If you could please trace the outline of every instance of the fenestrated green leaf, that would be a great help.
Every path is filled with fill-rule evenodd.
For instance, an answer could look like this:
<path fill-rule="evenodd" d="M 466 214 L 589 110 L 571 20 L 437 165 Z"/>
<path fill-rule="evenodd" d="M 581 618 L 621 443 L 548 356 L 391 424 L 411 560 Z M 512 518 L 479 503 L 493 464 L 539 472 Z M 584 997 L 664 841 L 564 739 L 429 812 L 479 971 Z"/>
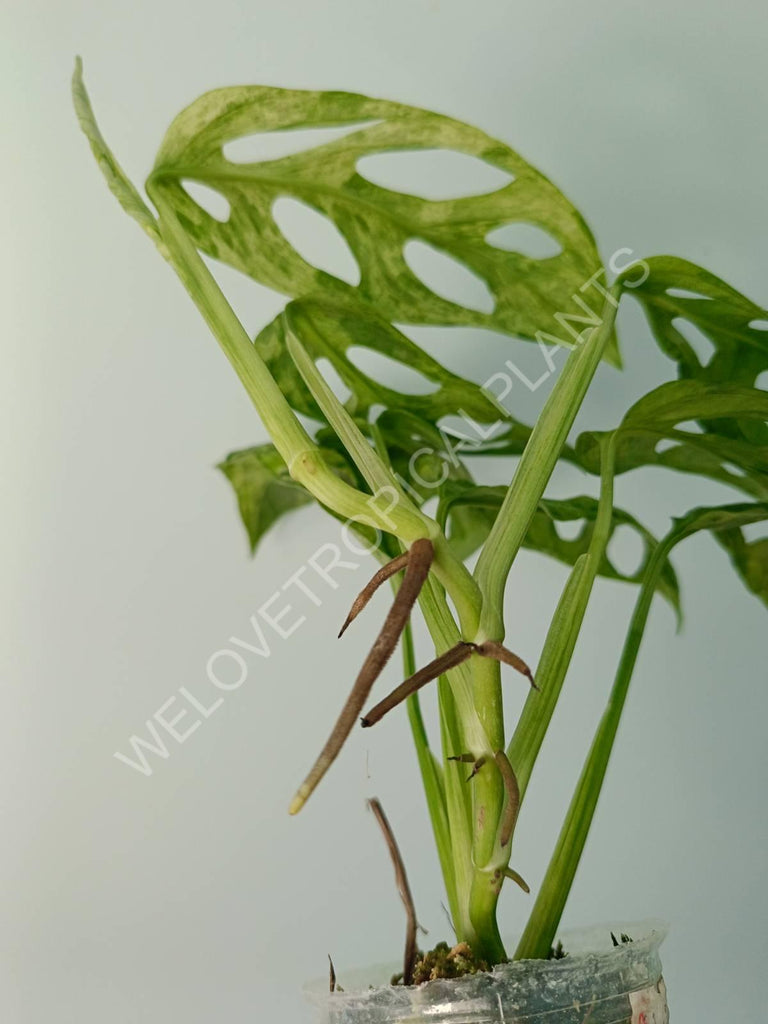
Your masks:
<path fill-rule="evenodd" d="M 523 543 L 526 548 L 539 551 L 569 565 L 574 565 L 580 556 L 588 552 L 591 544 L 598 512 L 598 500 L 587 495 L 569 499 L 542 499 Z M 438 513 L 438 519 L 451 536 L 450 525 L 457 509 L 475 513 L 475 537 L 484 542 L 483 529 L 489 530 L 506 492 L 504 487 L 479 486 L 458 481 L 448 481 L 441 490 L 441 500 Z M 658 542 L 652 534 L 631 514 L 619 508 L 614 508 L 611 527 L 611 537 L 620 526 L 628 526 L 638 534 L 643 544 L 643 558 L 635 573 L 625 573 L 618 569 L 606 552 L 598 569 L 598 574 L 606 578 L 635 583 L 641 582 Z M 680 617 L 680 599 L 678 581 L 670 562 L 665 562 L 658 581 L 658 588 Z M 561 538 L 555 525 L 559 522 L 584 522 L 576 538 Z"/>
<path fill-rule="evenodd" d="M 327 357 L 352 394 L 346 404 L 351 415 L 365 418 L 372 406 L 379 405 L 396 410 L 405 409 L 431 422 L 462 411 L 478 422 L 487 423 L 508 418 L 506 412 L 477 385 L 450 372 L 369 307 L 336 300 L 327 300 L 320 296 L 311 296 L 290 302 L 284 311 L 257 336 L 255 344 L 293 408 L 322 421 L 323 416 L 302 380 L 286 348 L 286 328 L 292 329 L 313 358 Z M 366 348 L 386 356 L 421 374 L 433 384 L 435 390 L 429 394 L 407 394 L 390 387 L 361 370 L 348 358 L 351 347 Z"/>
<path fill-rule="evenodd" d="M 626 431 L 637 430 L 655 430 L 662 432 L 682 421 L 701 417 L 705 412 L 708 419 L 716 420 L 735 415 L 752 420 L 763 421 L 768 417 L 768 393 L 761 390 L 729 383 L 710 384 L 700 381 L 673 381 L 660 386 L 641 398 L 625 415 L 621 429 Z"/>
<path fill-rule="evenodd" d="M 756 473 L 751 476 L 734 469 L 737 460 L 732 458 L 724 461 L 724 450 L 716 454 L 718 447 L 715 442 L 705 446 L 688 444 L 687 440 L 692 434 L 686 431 L 675 431 L 670 436 L 674 437 L 675 443 L 669 447 L 659 448 L 659 434 L 629 434 L 622 437 L 617 472 L 621 473 L 644 466 L 658 466 L 686 473 L 699 475 L 734 487 L 756 498 L 768 495 L 768 488 L 761 475 Z M 573 460 L 592 472 L 598 472 L 599 451 L 594 434 L 584 434 L 579 439 L 579 454 L 582 460 Z M 748 460 L 751 453 L 746 452 L 744 461 Z"/>
<path fill-rule="evenodd" d="M 598 511 L 598 499 L 588 496 L 581 496 L 569 499 L 542 499 L 523 546 L 547 554 L 572 566 L 581 554 L 588 551 L 591 542 Z M 614 563 L 606 551 L 598 568 L 598 576 L 633 583 L 641 582 L 654 551 L 658 545 L 657 538 L 630 513 L 614 506 L 611 525 L 611 538 L 619 527 L 626 526 L 632 529 L 642 541 L 643 552 L 639 567 L 632 573 L 623 572 Z M 680 618 L 680 597 L 678 580 L 671 563 L 665 561 L 658 580 L 658 590 L 668 601 Z M 568 539 L 560 536 L 556 527 L 557 522 L 583 521 L 583 525 L 577 537 Z"/>
<path fill-rule="evenodd" d="M 203 95 L 173 120 L 160 149 L 151 178 L 153 188 L 160 187 L 200 250 L 291 297 L 315 293 L 374 306 L 379 316 L 394 323 L 478 325 L 519 337 L 533 338 L 542 333 L 570 343 L 587 321 L 599 314 L 600 303 L 591 302 L 589 281 L 602 267 L 593 238 L 577 211 L 545 177 L 507 146 L 471 126 L 428 111 L 350 93 L 295 91 L 262 86 L 221 88 Z M 357 171 L 361 158 L 390 151 L 432 150 L 438 147 L 475 157 L 512 176 L 512 181 L 493 193 L 436 201 L 381 188 Z M 343 235 L 359 265 L 360 281 L 356 287 L 307 263 L 282 233 L 273 215 L 273 203 L 282 196 L 293 197 L 328 217 Z M 410 240 L 419 240 L 466 266 L 486 283 L 496 303 L 492 312 L 480 312 L 438 296 L 409 267 L 403 250 Z M 257 133 L 358 124 L 363 126 L 332 142 L 275 160 L 235 164 L 223 154 L 226 143 Z M 541 260 L 494 246 L 486 238 L 495 228 L 518 223 L 534 225 L 553 237 L 563 251 Z M 183 189 L 187 179 L 215 189 L 227 199 L 231 213 L 224 224 L 209 214 Z M 613 337 L 607 355 L 618 358 Z"/>
<path fill-rule="evenodd" d="M 617 432 L 615 469 L 618 474 L 645 465 L 664 465 L 686 472 L 696 473 L 731 485 L 756 498 L 765 499 L 768 494 L 768 444 L 758 441 L 768 416 L 768 393 L 757 388 L 725 383 L 716 384 L 697 379 L 686 379 L 662 385 L 643 397 L 629 410 Z M 765 600 L 768 593 L 768 544 L 761 542 L 748 544 L 738 526 L 717 535 L 718 540 L 728 551 L 735 569 L 749 589 Z M 585 433 L 578 438 L 574 454 L 581 465 L 592 472 L 599 472 L 601 434 Z M 704 433 L 679 427 L 691 421 L 702 423 Z M 656 451 L 660 440 L 672 440 L 676 445 L 663 451 Z M 725 423 L 724 433 L 718 430 Z"/>
<path fill-rule="evenodd" d="M 677 363 L 680 378 L 752 387 L 759 375 L 768 368 L 768 311 L 748 299 L 715 275 L 692 263 L 675 257 L 662 256 L 646 260 L 649 272 L 643 284 L 628 290 L 641 304 L 657 341 L 664 352 Z M 747 439 L 760 444 L 768 444 L 768 426 L 750 421 L 744 426 L 737 415 L 730 422 L 720 419 L 711 429 L 721 435 Z M 714 348 L 712 355 L 702 357 L 684 333 L 685 321 L 702 332 Z"/>
<path fill-rule="evenodd" d="M 595 735 L 550 862 L 528 922 L 515 954 L 515 959 L 547 957 L 573 882 L 592 822 L 617 732 L 659 575 L 671 551 L 680 541 L 702 530 L 730 534 L 748 524 L 768 520 L 768 502 L 694 509 L 685 516 L 674 520 L 673 528 L 658 546 L 647 568 L 607 706 Z"/>
<path fill-rule="evenodd" d="M 256 549 L 262 537 L 277 520 L 288 512 L 314 502 L 313 498 L 305 488 L 291 479 L 287 466 L 273 445 L 267 444 L 230 453 L 218 467 L 231 483 L 236 494 L 241 517 L 247 531 L 252 553 Z M 353 482 L 352 475 L 344 460 L 334 451 L 324 451 L 325 456 L 347 482 Z"/>
<path fill-rule="evenodd" d="M 676 257 L 659 257 L 648 260 L 649 276 L 642 286 L 625 291 L 642 303 L 661 348 L 678 363 L 682 381 L 666 383 L 636 403 L 622 424 L 615 469 L 619 474 L 641 466 L 654 465 L 705 476 L 736 487 L 757 498 L 768 495 L 768 435 L 766 431 L 766 391 L 750 387 L 768 366 L 768 313 L 709 272 Z M 521 455 L 530 435 L 530 427 L 514 422 L 477 444 L 473 455 Z M 565 445 L 560 457 L 597 475 L 600 469 L 599 434 L 588 432 L 579 437 L 576 448 Z M 715 351 L 712 359 L 703 362 L 677 326 L 682 318 L 698 328 L 710 339 Z M 697 421 L 702 431 L 678 428 L 690 421 Z M 673 441 L 672 445 L 660 446 L 659 441 Z"/>
<path fill-rule="evenodd" d="M 645 465 L 665 465 L 682 471 L 696 473 L 731 484 L 757 497 L 768 495 L 768 444 L 758 443 L 745 436 L 746 432 L 757 434 L 768 418 L 768 393 L 756 388 L 727 384 L 713 384 L 700 380 L 682 380 L 663 384 L 642 398 L 629 410 L 617 431 L 616 472 L 620 473 Z M 588 432 L 578 437 L 575 453 L 577 461 L 592 473 L 599 472 L 600 434 Z M 742 428 L 737 436 L 715 432 L 718 424 L 738 421 Z M 701 433 L 679 427 L 691 421 L 705 422 L 705 431 Z M 676 441 L 676 447 L 656 451 L 661 440 Z"/>

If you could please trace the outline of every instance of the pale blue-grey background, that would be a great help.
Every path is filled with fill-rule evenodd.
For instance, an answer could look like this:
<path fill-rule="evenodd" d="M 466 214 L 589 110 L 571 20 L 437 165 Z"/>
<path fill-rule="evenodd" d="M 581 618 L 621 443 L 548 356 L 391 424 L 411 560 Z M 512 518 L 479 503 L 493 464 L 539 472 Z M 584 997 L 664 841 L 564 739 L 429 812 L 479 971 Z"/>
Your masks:
<path fill-rule="evenodd" d="M 206 660 L 233 635 L 247 637 L 249 616 L 338 529 L 319 512 L 305 511 L 279 526 L 253 564 L 226 483 L 212 467 L 225 452 L 264 438 L 251 406 L 178 283 L 107 191 L 75 126 L 67 90 L 74 54 L 80 52 L 102 128 L 131 176 L 142 181 L 169 119 L 200 92 L 217 85 L 252 82 L 365 91 L 449 112 L 505 139 L 557 181 L 589 218 L 605 253 L 627 246 L 642 254 L 673 252 L 704 263 L 756 299 L 766 301 L 766 14 L 761 2 L 602 2 L 404 0 L 115 2 L 5 1 L 1 36 L 4 121 L 2 236 L 3 600 L 2 841 L 0 1018 L 10 1024 L 249 1021 L 305 1022 L 300 983 L 323 972 L 328 951 L 343 970 L 399 956 L 404 923 L 385 854 L 363 799 L 380 795 L 401 838 L 421 919 L 436 939 L 445 933 L 440 880 L 403 718 L 353 741 L 306 812 L 296 821 L 284 814 L 292 790 L 323 739 L 375 627 L 372 612 L 339 645 L 332 639 L 367 566 L 323 597 L 294 638 L 275 642 L 270 659 L 251 658 L 247 682 L 147 779 L 112 757 L 181 686 L 203 693 Z M 766 896 L 766 616 L 708 537 L 679 550 L 688 624 L 678 637 L 668 608 L 656 606 L 594 831 L 567 910 L 567 925 L 662 915 L 673 924 L 665 955 L 674 1024 L 751 1022 L 763 1018 Z M 515 865 L 537 886 L 612 674 L 633 594 L 620 585 L 600 586 L 519 829 Z M 627 403 L 669 372 L 632 309 L 621 315 L 627 374 L 602 371 L 587 424 L 608 427 Z M 553 563 L 522 555 L 509 585 L 509 639 L 534 662 L 565 572 Z M 655 529 L 697 502 L 737 498 L 724 489 L 644 471 L 621 480 L 617 494 Z M 492 343 L 485 357 L 467 337 L 445 340 L 446 360 L 476 374 L 491 372 L 503 349 Z M 280 300 L 233 282 L 249 328 L 272 317 Z M 510 888 L 501 900 L 504 931 L 520 927 L 528 901 Z M 574 475 L 556 480 L 558 494 L 583 489 Z M 520 411 L 530 416 L 536 403 L 521 394 Z"/>

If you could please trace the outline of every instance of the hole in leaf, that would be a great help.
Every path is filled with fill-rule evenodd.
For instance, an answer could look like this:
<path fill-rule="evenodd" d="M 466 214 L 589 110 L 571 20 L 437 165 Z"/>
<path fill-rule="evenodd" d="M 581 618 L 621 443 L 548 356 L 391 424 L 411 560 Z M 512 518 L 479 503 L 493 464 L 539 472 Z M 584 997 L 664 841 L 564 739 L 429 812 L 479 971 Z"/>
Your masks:
<path fill-rule="evenodd" d="M 535 396 L 536 404 L 531 404 L 530 413 L 535 416 L 539 412 L 540 398 L 554 380 L 555 372 L 551 371 L 538 345 L 480 326 L 455 326 L 407 325 L 396 323 L 396 327 L 450 372 L 486 388 L 487 395 L 491 400 L 498 399 L 502 410 L 510 412 L 513 393 L 516 402 L 525 401 L 529 393 Z M 562 347 L 550 355 L 558 371 L 567 358 L 566 348 Z M 517 414 L 528 415 L 528 408 L 517 408 Z"/>
<path fill-rule="evenodd" d="M 704 431 L 700 424 L 693 420 L 689 420 L 680 423 L 676 425 L 676 429 L 690 433 L 703 434 Z"/>
<path fill-rule="evenodd" d="M 755 382 L 755 386 L 756 388 L 768 391 L 768 370 L 765 370 L 758 375 Z"/>
<path fill-rule="evenodd" d="M 644 556 L 644 544 L 638 533 L 625 523 L 615 529 L 608 545 L 606 553 L 613 566 L 621 573 L 628 576 L 633 576 L 638 572 L 642 564 Z"/>
<path fill-rule="evenodd" d="M 331 220 L 307 204 L 290 197 L 280 197 L 272 205 L 272 215 L 284 236 L 303 259 L 320 269 L 352 285 L 359 285 L 360 273 L 358 265 L 345 238 Z"/>
<path fill-rule="evenodd" d="M 679 442 L 667 438 L 663 438 L 657 442 L 654 448 L 655 454 L 661 454 L 682 446 Z"/>
<path fill-rule="evenodd" d="M 409 267 L 435 295 L 448 301 L 482 313 L 492 313 L 495 308 L 495 300 L 485 281 L 463 264 L 430 245 L 419 240 L 412 239 L 407 242 L 404 248 L 404 257 Z"/>
<path fill-rule="evenodd" d="M 673 326 L 680 332 L 693 349 L 702 367 L 706 366 L 717 350 L 707 335 L 689 321 L 681 317 L 677 317 L 672 320 Z"/>
<path fill-rule="evenodd" d="M 218 191 L 204 184 L 188 179 L 182 179 L 182 186 L 193 201 L 212 217 L 221 223 L 225 223 L 229 220 L 231 209 L 229 201 Z"/>
<path fill-rule="evenodd" d="M 702 299 L 711 300 L 711 297 L 701 294 L 701 293 L 681 288 L 670 287 L 666 289 L 667 294 L 673 297 L 702 300 Z"/>
<path fill-rule="evenodd" d="M 745 525 L 742 527 L 743 533 L 746 540 L 750 543 L 768 539 L 768 521 L 763 521 Z"/>
<path fill-rule="evenodd" d="M 316 360 L 316 365 L 325 381 L 339 400 L 344 403 L 351 397 L 352 393 L 350 389 L 341 378 L 332 362 L 328 358 L 323 356 Z"/>
<path fill-rule="evenodd" d="M 284 296 L 263 285 L 257 283 L 245 273 L 201 252 L 201 258 L 236 313 L 238 318 L 251 338 L 255 338 L 264 328 L 265 323 L 269 323 L 283 311 L 286 300 Z"/>
<path fill-rule="evenodd" d="M 378 351 L 360 346 L 350 346 L 347 350 L 347 357 L 354 365 L 374 381 L 394 390 L 413 395 L 427 395 L 439 390 L 440 385 L 429 379 L 413 368 Z"/>
<path fill-rule="evenodd" d="M 485 328 L 423 325 L 414 325 L 395 323 L 394 326 L 413 341 L 430 356 L 450 371 L 460 376 L 467 377 L 478 368 L 478 355 L 482 348 L 484 358 L 487 354 L 483 346 L 486 335 L 491 334 Z M 509 338 L 504 334 L 505 351 L 509 346 Z M 491 359 L 497 354 L 493 353 Z"/>
<path fill-rule="evenodd" d="M 436 515 L 439 502 L 439 495 L 437 494 L 427 498 L 422 507 L 423 512 L 434 518 Z M 458 620 L 458 614 L 454 611 L 454 615 Z"/>
<path fill-rule="evenodd" d="M 438 201 L 490 193 L 508 185 L 514 180 L 513 175 L 474 156 L 448 149 L 421 149 L 372 154 L 361 158 L 357 164 L 358 173 L 373 184 L 394 191 L 417 196 L 429 200 Z"/>
<path fill-rule="evenodd" d="M 750 328 L 762 331 L 768 331 L 768 319 L 757 319 L 750 321 L 749 326 Z"/>
<path fill-rule="evenodd" d="M 571 541 L 579 538 L 585 526 L 586 522 L 583 518 L 572 520 L 554 520 L 555 529 L 559 537 L 563 540 Z"/>
<path fill-rule="evenodd" d="M 376 120 L 367 120 L 338 126 L 281 130 L 250 134 L 226 143 L 223 148 L 224 157 L 233 163 L 251 163 L 275 160 L 334 142 L 363 128 L 380 122 Z"/>
<path fill-rule="evenodd" d="M 494 229 L 486 235 L 485 241 L 496 248 L 506 251 L 517 252 L 530 258 L 543 260 L 557 256 L 563 251 L 562 245 L 548 232 L 533 224 L 522 222 L 517 222 L 504 225 Z"/>

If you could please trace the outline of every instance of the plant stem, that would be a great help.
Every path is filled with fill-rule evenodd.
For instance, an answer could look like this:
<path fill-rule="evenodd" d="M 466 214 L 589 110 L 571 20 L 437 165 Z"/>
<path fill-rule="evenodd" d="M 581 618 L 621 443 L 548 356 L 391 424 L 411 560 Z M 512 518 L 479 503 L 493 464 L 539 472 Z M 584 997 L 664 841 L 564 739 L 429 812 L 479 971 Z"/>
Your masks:
<path fill-rule="evenodd" d="M 586 612 L 593 587 L 611 532 L 613 508 L 613 489 L 616 434 L 607 434 L 602 439 L 601 491 L 596 520 L 588 552 L 578 560 L 569 578 L 548 631 L 536 676 L 540 691 L 532 691 L 528 696 L 508 750 L 508 757 L 516 772 L 522 803 L 532 771 L 559 698 Z"/>
<path fill-rule="evenodd" d="M 446 803 L 450 832 L 453 869 L 456 892 L 455 909 L 452 908 L 453 924 L 459 941 L 465 941 L 474 949 L 478 948 L 478 939 L 470 914 L 470 896 L 474 875 L 472 789 L 468 783 L 466 766 L 449 760 L 453 756 L 469 751 L 477 757 L 493 756 L 473 700 L 472 677 L 468 662 L 458 666 L 439 679 L 438 686 Z M 441 652 L 451 648 L 461 639 L 460 631 L 452 616 L 440 584 L 430 577 L 422 590 L 419 603 L 436 650 Z M 487 660 L 477 658 L 472 661 Z"/>
<path fill-rule="evenodd" d="M 467 665 L 462 665 L 437 680 L 441 738 L 444 767 L 436 766 L 429 750 L 417 694 L 408 700 L 408 711 L 438 846 L 453 926 L 458 940 L 466 942 L 474 949 L 479 948 L 480 942 L 471 921 L 470 906 L 474 872 L 472 849 L 473 831 L 472 790 L 467 784 L 465 767 L 451 759 L 472 748 L 481 756 L 488 746 L 481 722 L 474 708 L 471 673 Z M 480 593 L 461 562 L 462 572 L 452 577 L 457 587 L 451 590 L 462 627 L 460 631 L 449 609 L 440 581 L 429 579 L 421 594 L 420 605 L 437 653 L 449 650 L 467 632 L 465 627 L 476 628 Z M 441 577 L 448 584 L 458 562 L 441 532 L 433 540 L 439 565 L 441 553 L 451 556 L 442 560 L 449 578 Z M 404 637 L 404 667 L 407 678 L 415 671 L 411 630 Z M 390 471 L 391 467 L 386 445 L 374 422 L 371 427 L 375 448 Z M 441 844 L 444 816 L 447 822 L 448 850 L 445 856 Z M 462 588 L 466 599 L 464 617 L 456 588 Z M 441 793 L 436 792 L 435 773 L 439 774 Z M 466 613 L 474 617 L 474 624 L 466 622 Z M 468 576 L 471 586 L 464 588 Z"/>
<path fill-rule="evenodd" d="M 672 529 L 654 550 L 646 569 L 606 708 L 597 729 L 531 916 L 515 955 L 518 959 L 547 956 L 556 931 L 586 843 L 611 755 L 653 599 L 662 571 L 672 549 L 686 538 L 702 530 L 728 533 L 742 526 L 768 519 L 768 503 L 692 509 L 686 516 L 675 519 Z"/>
<path fill-rule="evenodd" d="M 472 660 L 473 691 L 480 719 L 487 733 L 491 751 L 491 755 L 473 780 L 474 794 L 473 876 L 470 894 L 470 916 L 481 946 L 475 952 L 493 964 L 506 960 L 506 953 L 498 929 L 496 918 L 497 905 L 503 879 L 503 872 L 509 861 L 511 844 L 501 848 L 499 833 L 505 798 L 505 788 L 494 758 L 495 752 L 504 749 L 503 705 L 501 696 L 500 663 L 489 658 L 477 657 Z"/>
<path fill-rule="evenodd" d="M 403 491 L 394 474 L 379 433 L 373 427 L 374 444 L 373 448 L 352 417 L 330 388 L 292 326 L 288 323 L 286 330 L 288 351 L 309 390 L 372 492 L 370 503 L 372 508 L 389 519 L 389 530 L 404 540 L 410 541 L 420 537 L 428 537 L 432 541 L 434 557 L 431 569 L 449 593 L 455 605 L 463 633 L 471 635 L 476 631 L 479 619 L 480 595 L 476 582 L 463 563 L 453 552 L 438 524 L 419 509 Z M 384 499 L 385 511 L 378 504 L 379 497 Z"/>
<path fill-rule="evenodd" d="M 432 827 L 452 918 L 458 917 L 458 907 L 454 867 L 452 861 L 450 831 L 445 793 L 445 784 L 442 768 L 431 750 L 421 710 L 419 695 L 414 693 L 406 702 L 408 717 L 416 750 Z M 409 622 L 403 633 L 401 642 L 403 670 L 406 677 L 413 674 L 416 669 L 416 663 L 412 628 Z"/>
<path fill-rule="evenodd" d="M 466 766 L 460 763 L 447 760 L 466 747 L 450 681 L 442 676 L 438 681 L 438 696 L 447 811 L 450 825 L 451 855 L 456 886 L 456 909 L 451 913 L 457 940 L 466 942 L 474 949 L 477 944 L 477 937 L 470 917 L 469 902 L 473 873 L 472 853 L 473 824 L 471 798 L 471 791 L 466 781 Z"/>
<path fill-rule="evenodd" d="M 537 757 L 557 703 L 576 643 L 581 625 L 581 617 L 578 610 L 583 604 L 583 596 L 591 586 L 591 568 L 589 556 L 587 552 L 579 557 L 572 569 L 562 593 L 550 624 L 536 673 L 539 690 L 529 693 L 507 751 L 508 756 L 516 771 L 522 802 Z"/>
<path fill-rule="evenodd" d="M 537 675 L 540 692 L 534 691 L 530 693 L 507 756 L 515 771 L 521 801 L 560 692 L 584 617 L 593 585 L 611 533 L 613 502 L 613 472 L 615 453 L 614 436 L 609 435 L 604 439 L 600 502 L 589 551 L 575 567 L 552 622 Z M 478 783 L 485 777 L 484 788 L 478 787 L 476 798 L 475 844 L 473 851 L 475 870 L 470 906 L 472 923 L 488 950 L 495 950 L 494 959 L 498 963 L 499 948 L 503 959 L 503 949 L 496 924 L 496 912 L 503 874 L 509 863 L 511 844 L 500 846 L 498 831 L 505 795 L 499 772 L 494 766 L 486 766 L 477 776 Z M 481 828 L 480 807 L 493 812 L 493 831 Z M 481 670 L 482 659 L 475 659 L 474 671 Z M 493 786 L 502 789 L 499 796 Z"/>
<path fill-rule="evenodd" d="M 613 329 L 621 288 L 615 283 L 611 288 L 603 308 L 601 325 L 591 330 L 589 336 L 572 351 L 538 419 L 519 462 L 513 479 L 476 565 L 475 574 L 483 599 L 479 639 L 504 639 L 503 609 L 505 585 L 512 566 L 594 375 L 603 357 Z"/>
<path fill-rule="evenodd" d="M 507 578 L 572 425 L 612 333 L 619 291 L 615 285 L 605 304 L 601 325 L 572 353 L 535 426 L 474 572 L 483 598 L 478 640 L 504 638 L 503 601 Z M 501 847 L 499 829 L 506 794 L 496 762 L 489 762 L 476 777 L 473 856 L 474 873 L 470 898 L 470 916 L 482 946 L 482 954 L 499 963 L 505 956 L 496 920 L 498 899 L 505 870 L 510 860 L 511 844 Z M 573 650 L 596 572 L 609 536 L 612 508 L 612 452 L 611 469 L 604 479 L 601 506 L 589 555 L 589 570 L 579 584 L 580 615 L 563 638 L 560 631 L 549 657 L 557 661 L 559 680 L 552 689 L 559 692 Z M 487 659 L 475 659 L 472 666 L 474 701 L 493 751 L 504 749 L 503 710 L 499 666 L 481 664 Z M 552 713 L 548 716 L 537 716 L 541 734 L 533 754 L 534 759 Z M 539 694 L 530 693 L 526 707 L 535 707 Z M 518 726 L 516 734 L 528 738 L 528 730 Z M 512 750 L 510 760 L 517 774 L 519 769 Z"/>
<path fill-rule="evenodd" d="M 643 581 L 630 624 L 609 700 L 593 740 L 554 851 L 530 917 L 515 954 L 515 959 L 544 957 L 548 955 L 580 861 L 598 801 L 659 577 L 669 552 L 678 538 L 673 535 L 656 548 Z"/>

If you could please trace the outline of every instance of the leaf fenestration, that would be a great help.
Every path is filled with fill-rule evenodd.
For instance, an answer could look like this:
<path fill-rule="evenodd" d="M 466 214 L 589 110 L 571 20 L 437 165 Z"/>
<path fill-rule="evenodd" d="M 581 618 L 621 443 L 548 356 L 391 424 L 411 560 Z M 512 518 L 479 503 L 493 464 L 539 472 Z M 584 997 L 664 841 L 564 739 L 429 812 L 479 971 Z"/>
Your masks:
<path fill-rule="evenodd" d="M 256 347 L 294 409 L 322 422 L 323 416 L 287 352 L 286 330 L 295 333 L 313 358 L 327 357 L 351 393 L 347 406 L 350 413 L 357 417 L 366 417 L 374 405 L 394 410 L 406 410 L 434 424 L 442 417 L 462 411 L 480 423 L 490 423 L 507 418 L 505 412 L 477 385 L 450 372 L 370 307 L 313 295 L 290 302 L 282 314 L 260 332 L 255 341 Z M 347 353 L 352 346 L 365 348 L 386 356 L 421 374 L 435 385 L 433 393 L 420 395 L 406 394 L 367 374 L 352 362 Z"/>
<path fill-rule="evenodd" d="M 553 316 L 583 313 L 574 297 L 589 303 L 588 281 L 602 268 L 594 241 L 579 213 L 549 181 L 509 147 L 476 128 L 430 111 L 350 93 L 301 91 L 259 86 L 219 88 L 200 97 L 174 120 L 165 137 L 152 172 L 153 186 L 160 186 L 200 250 L 291 297 L 321 292 L 327 297 L 374 307 L 385 320 L 398 323 L 483 326 L 517 337 L 536 338 L 538 331 L 572 341 Z M 514 179 L 494 192 L 447 200 L 431 200 L 380 187 L 359 174 L 358 162 L 375 153 L 444 149 L 479 158 Z M 356 287 L 306 262 L 281 232 L 271 212 L 275 201 L 287 195 L 328 217 L 344 237 L 360 267 L 361 281 Z M 412 240 L 423 242 L 468 268 L 485 282 L 494 298 L 493 312 L 479 312 L 438 296 L 419 279 L 405 259 L 405 246 Z M 273 160 L 245 163 L 228 160 L 223 148 L 243 136 L 264 132 L 361 124 L 362 126 L 332 142 Z M 557 242 L 562 251 L 548 259 L 536 259 L 492 245 L 485 237 L 500 227 L 521 222 L 538 227 Z M 181 180 L 193 180 L 221 192 L 232 210 L 225 224 L 212 217 L 183 190 Z M 618 360 L 615 337 L 610 345 L 610 358 Z"/>
<path fill-rule="evenodd" d="M 761 371 L 768 369 L 768 334 L 754 325 L 768 316 L 766 310 L 747 298 L 714 274 L 686 260 L 670 256 L 659 256 L 646 260 L 648 274 L 642 283 L 627 292 L 640 302 L 658 344 L 667 355 L 676 362 L 681 379 L 697 379 L 710 383 L 724 382 L 752 387 Z M 709 342 L 713 351 L 709 359 L 703 360 L 680 327 L 686 322 L 700 331 Z"/>
<path fill-rule="evenodd" d="M 598 499 L 587 496 L 581 496 L 570 499 L 542 499 L 524 541 L 524 547 L 547 554 L 568 565 L 575 565 L 578 559 L 589 550 L 598 513 Z M 449 482 L 442 490 L 438 520 L 450 529 L 450 523 L 457 510 L 462 509 L 475 515 L 475 526 L 481 543 L 484 538 L 481 531 L 489 529 L 506 492 L 504 487 L 479 486 L 462 482 Z M 605 578 L 634 583 L 641 582 L 646 567 L 658 543 L 655 537 L 631 514 L 620 508 L 614 508 L 611 530 L 611 536 L 619 526 L 628 526 L 637 533 L 643 544 L 643 559 L 634 573 L 624 573 L 605 554 L 597 573 Z M 666 562 L 661 571 L 658 588 L 680 616 L 680 597 L 678 581 L 671 563 Z M 578 534 L 575 538 L 564 538 L 558 532 L 556 523 L 583 522 Z"/>

